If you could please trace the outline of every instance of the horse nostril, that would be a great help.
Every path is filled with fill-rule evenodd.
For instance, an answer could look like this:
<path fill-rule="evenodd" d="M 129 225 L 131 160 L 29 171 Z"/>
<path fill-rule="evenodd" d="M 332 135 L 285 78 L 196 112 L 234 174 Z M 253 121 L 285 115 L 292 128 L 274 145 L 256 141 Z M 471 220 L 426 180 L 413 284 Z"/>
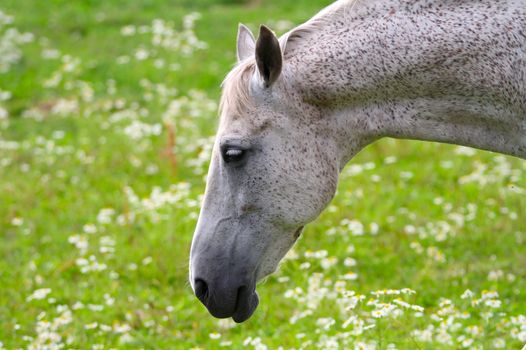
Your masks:
<path fill-rule="evenodd" d="M 194 284 L 195 293 L 198 299 L 205 304 L 206 304 L 206 300 L 208 296 L 208 287 L 207 283 L 203 280 L 198 278 L 196 278 Z"/>

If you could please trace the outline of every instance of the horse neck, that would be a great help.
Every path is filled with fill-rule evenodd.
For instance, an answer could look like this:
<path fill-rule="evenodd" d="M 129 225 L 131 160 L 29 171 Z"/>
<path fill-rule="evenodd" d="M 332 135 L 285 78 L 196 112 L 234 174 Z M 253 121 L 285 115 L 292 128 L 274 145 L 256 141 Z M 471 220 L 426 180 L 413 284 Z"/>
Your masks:
<path fill-rule="evenodd" d="M 303 39 L 302 45 L 297 44 L 288 58 L 289 78 L 301 92 L 306 100 L 322 109 L 326 116 L 323 122 L 335 127 L 334 134 L 338 135 L 344 161 L 349 160 L 363 145 L 382 137 L 389 137 L 432 141 L 463 145 L 526 158 L 526 31 L 526 1 L 494 1 L 444 2 L 440 1 L 432 2 L 424 9 L 417 9 L 424 1 L 401 3 L 394 1 L 363 1 L 353 16 L 335 18 L 318 31 Z"/>

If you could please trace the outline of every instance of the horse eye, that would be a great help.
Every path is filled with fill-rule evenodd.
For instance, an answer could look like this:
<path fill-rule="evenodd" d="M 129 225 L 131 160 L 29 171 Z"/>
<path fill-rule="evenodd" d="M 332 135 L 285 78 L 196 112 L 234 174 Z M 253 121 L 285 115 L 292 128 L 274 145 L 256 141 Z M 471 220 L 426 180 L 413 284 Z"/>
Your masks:
<path fill-rule="evenodd" d="M 227 163 L 236 162 L 238 162 L 243 159 L 245 152 L 244 150 L 237 148 L 226 148 L 222 153 L 223 160 Z"/>

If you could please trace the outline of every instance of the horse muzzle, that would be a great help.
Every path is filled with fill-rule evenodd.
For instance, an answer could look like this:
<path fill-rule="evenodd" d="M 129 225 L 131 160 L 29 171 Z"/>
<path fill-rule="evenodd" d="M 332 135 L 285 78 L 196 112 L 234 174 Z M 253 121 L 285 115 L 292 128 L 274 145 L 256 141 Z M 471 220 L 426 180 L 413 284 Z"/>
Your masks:
<path fill-rule="evenodd" d="M 212 316 L 219 318 L 227 318 L 232 317 L 235 322 L 240 323 L 249 319 L 259 304 L 259 299 L 255 289 L 255 282 L 244 281 L 240 279 L 224 277 L 210 279 L 206 279 L 198 276 L 194 280 L 193 286 L 195 294 L 200 301 L 204 304 Z"/>

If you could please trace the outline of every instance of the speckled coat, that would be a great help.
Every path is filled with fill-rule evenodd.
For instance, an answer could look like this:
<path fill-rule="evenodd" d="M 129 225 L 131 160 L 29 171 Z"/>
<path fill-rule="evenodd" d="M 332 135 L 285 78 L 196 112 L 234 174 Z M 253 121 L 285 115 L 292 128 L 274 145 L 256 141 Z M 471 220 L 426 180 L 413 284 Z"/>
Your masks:
<path fill-rule="evenodd" d="M 351 158 L 365 146 L 382 137 L 406 138 L 460 144 L 526 158 L 526 0 L 344 0 L 335 3 L 307 22 L 279 38 L 262 25 L 257 42 L 246 27 L 240 26 L 238 37 L 238 64 L 228 75 L 223 85 L 220 125 L 217 134 L 207 181 L 205 197 L 192 244 L 190 262 L 190 282 L 197 296 L 215 317 L 233 317 L 235 321 L 242 322 L 251 316 L 258 304 L 255 283 L 273 272 L 299 235 L 303 226 L 315 219 L 331 200 L 336 190 L 339 172 Z"/>
<path fill-rule="evenodd" d="M 285 53 L 286 62 L 284 71 L 291 86 L 311 102 L 328 108 L 345 110 L 346 120 L 342 120 L 341 129 L 351 132 L 359 129 L 374 139 L 385 136 L 446 142 L 476 147 L 526 158 L 526 0 L 478 0 L 474 1 L 442 0 L 401 1 L 397 0 L 360 0 L 355 2 L 341 1 L 335 3 L 321 21 L 316 19 L 303 25 L 304 30 L 293 30 L 289 37 Z M 331 114 L 322 109 L 321 116 Z"/>

